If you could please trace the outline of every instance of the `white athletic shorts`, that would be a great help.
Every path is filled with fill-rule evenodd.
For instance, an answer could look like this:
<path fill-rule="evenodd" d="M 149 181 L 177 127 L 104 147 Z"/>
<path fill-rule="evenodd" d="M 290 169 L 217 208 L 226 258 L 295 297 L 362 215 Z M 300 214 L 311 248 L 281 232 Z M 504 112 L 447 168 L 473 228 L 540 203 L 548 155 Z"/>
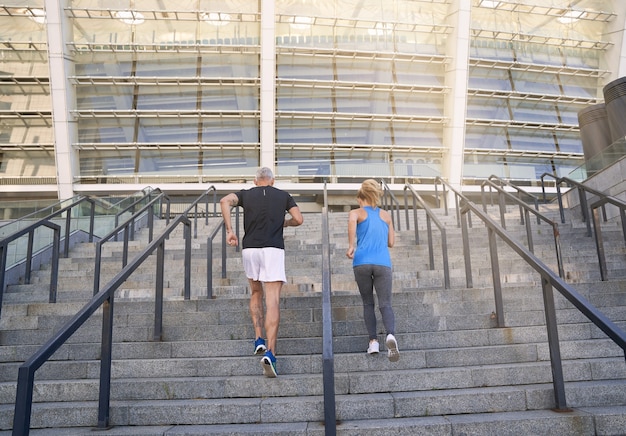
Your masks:
<path fill-rule="evenodd" d="M 257 281 L 266 282 L 275 282 L 279 281 L 286 282 L 284 249 L 272 247 L 266 247 L 264 248 L 247 248 L 242 250 L 242 257 L 244 270 L 247 278 Z"/>

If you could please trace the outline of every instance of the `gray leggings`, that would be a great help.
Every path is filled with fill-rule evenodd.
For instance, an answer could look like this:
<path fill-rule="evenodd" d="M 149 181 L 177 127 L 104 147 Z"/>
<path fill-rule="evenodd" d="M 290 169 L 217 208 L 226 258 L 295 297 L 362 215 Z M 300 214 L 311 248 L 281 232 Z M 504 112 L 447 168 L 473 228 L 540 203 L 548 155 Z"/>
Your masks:
<path fill-rule="evenodd" d="M 362 298 L 364 319 L 370 340 L 377 338 L 374 291 L 375 289 L 378 300 L 379 310 L 382 316 L 382 320 L 387 334 L 395 334 L 395 316 L 392 307 L 392 269 L 385 266 L 367 264 L 357 266 L 353 268 L 356 281 Z"/>

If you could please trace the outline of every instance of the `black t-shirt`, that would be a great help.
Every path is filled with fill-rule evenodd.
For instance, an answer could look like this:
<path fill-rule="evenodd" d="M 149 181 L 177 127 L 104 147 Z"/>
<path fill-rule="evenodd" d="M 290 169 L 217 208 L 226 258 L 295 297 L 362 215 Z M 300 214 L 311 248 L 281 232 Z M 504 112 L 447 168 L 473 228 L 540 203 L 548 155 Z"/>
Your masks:
<path fill-rule="evenodd" d="M 242 190 L 236 193 L 238 200 L 238 205 L 244 208 L 244 236 L 242 242 L 243 248 L 257 248 L 272 247 L 284 249 L 283 229 L 285 212 L 298 205 L 290 194 L 272 186 L 258 186 L 247 190 Z"/>

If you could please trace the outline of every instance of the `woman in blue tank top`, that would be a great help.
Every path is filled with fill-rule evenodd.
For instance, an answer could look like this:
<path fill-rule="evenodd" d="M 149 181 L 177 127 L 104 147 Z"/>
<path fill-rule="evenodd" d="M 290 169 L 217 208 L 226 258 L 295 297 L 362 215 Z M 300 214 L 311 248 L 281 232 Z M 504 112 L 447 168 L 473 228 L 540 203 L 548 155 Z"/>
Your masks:
<path fill-rule="evenodd" d="M 380 349 L 377 335 L 374 294 L 374 290 L 378 298 L 379 309 L 387 335 L 385 342 L 387 347 L 389 360 L 395 363 L 399 358 L 399 352 L 395 332 L 395 317 L 392 306 L 392 266 L 389 248 L 394 246 L 395 235 L 390 214 L 378 207 L 382 191 L 378 182 L 372 179 L 368 179 L 363 182 L 357 194 L 359 208 L 350 211 L 348 221 L 348 238 L 349 246 L 346 253 L 347 257 L 353 259 L 353 269 L 358 288 L 363 302 L 364 319 L 369 338 L 368 354 L 377 354 Z"/>

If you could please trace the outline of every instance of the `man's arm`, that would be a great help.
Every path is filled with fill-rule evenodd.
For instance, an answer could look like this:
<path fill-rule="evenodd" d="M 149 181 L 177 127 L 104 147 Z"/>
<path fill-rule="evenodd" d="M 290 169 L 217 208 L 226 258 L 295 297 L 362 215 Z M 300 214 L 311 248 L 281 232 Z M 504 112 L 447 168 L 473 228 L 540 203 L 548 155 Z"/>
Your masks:
<path fill-rule="evenodd" d="M 231 208 L 238 205 L 238 196 L 234 193 L 230 193 L 222 198 L 220 201 L 220 206 L 227 234 L 226 236 L 227 244 L 230 245 L 238 245 L 237 235 L 232 231 L 231 216 Z"/>
<path fill-rule="evenodd" d="M 293 226 L 300 226 L 303 222 L 303 216 L 298 206 L 295 206 L 288 210 L 288 212 L 291 216 L 291 218 L 287 219 L 285 219 L 284 226 L 284 227 Z"/>

